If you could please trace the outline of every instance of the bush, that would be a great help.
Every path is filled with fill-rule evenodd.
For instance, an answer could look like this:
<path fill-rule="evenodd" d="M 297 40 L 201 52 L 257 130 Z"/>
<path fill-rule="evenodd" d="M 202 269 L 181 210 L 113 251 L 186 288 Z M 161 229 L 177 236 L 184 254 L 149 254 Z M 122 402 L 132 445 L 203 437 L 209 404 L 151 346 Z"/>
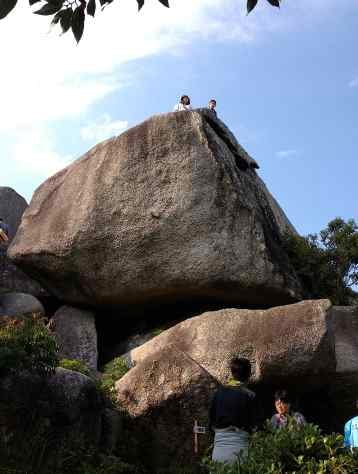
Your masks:
<path fill-rule="evenodd" d="M 43 419 L 33 416 L 31 422 L 23 433 L 15 432 L 6 439 L 1 435 L 0 440 L 0 473 L 10 474 L 138 474 L 143 472 L 140 468 L 125 462 L 114 454 L 110 455 L 99 451 L 97 447 L 90 446 L 80 437 L 64 439 L 58 437 L 56 431 Z"/>
<path fill-rule="evenodd" d="M 298 426 L 295 422 L 290 422 L 287 427 L 275 431 L 270 425 L 263 431 L 255 433 L 250 437 L 249 453 L 246 459 L 231 465 L 224 465 L 205 459 L 203 464 L 209 469 L 211 474 L 290 474 L 353 474 L 358 472 L 358 453 L 352 454 L 343 448 L 343 436 L 337 434 L 323 435 L 319 427 L 312 424 L 308 424 L 304 426 Z"/>
<path fill-rule="evenodd" d="M 318 298 L 329 298 L 334 304 L 343 305 L 356 304 L 358 300 L 357 294 L 354 290 L 358 283 L 358 224 L 353 220 L 346 221 L 337 217 L 329 223 L 318 235 L 309 235 L 303 238 L 297 235 L 287 234 L 284 240 L 284 246 L 291 262 L 307 293 L 307 297 Z"/>
<path fill-rule="evenodd" d="M 15 374 L 25 370 L 40 375 L 48 375 L 53 373 L 58 363 L 58 348 L 54 338 L 46 327 L 45 322 L 41 317 L 34 315 L 23 319 L 4 317 L 0 320 L 0 376 Z"/>
<path fill-rule="evenodd" d="M 89 369 L 84 362 L 78 360 L 72 359 L 61 359 L 59 363 L 59 367 L 69 370 L 81 373 L 82 374 L 88 376 L 92 375 L 91 374 Z"/>
<path fill-rule="evenodd" d="M 109 395 L 112 396 L 113 394 L 115 382 L 124 376 L 129 370 L 126 360 L 122 357 L 117 357 L 108 363 L 104 366 L 101 384 L 102 389 Z"/>

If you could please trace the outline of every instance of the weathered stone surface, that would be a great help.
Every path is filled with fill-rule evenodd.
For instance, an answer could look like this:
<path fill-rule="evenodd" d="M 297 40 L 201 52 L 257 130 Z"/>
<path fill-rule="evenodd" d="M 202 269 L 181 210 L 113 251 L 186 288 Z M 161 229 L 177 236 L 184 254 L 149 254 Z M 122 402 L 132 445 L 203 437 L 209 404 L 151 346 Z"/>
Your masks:
<path fill-rule="evenodd" d="M 7 253 L 8 243 L 0 242 L 0 294 L 4 292 L 19 292 L 28 293 L 37 296 L 46 296 L 47 294 L 36 281 L 29 277 L 7 259 Z M 0 187 L 0 215 L 9 226 L 9 242 L 13 239 L 20 224 L 23 213 L 28 206 L 24 198 L 11 188 L 7 187 Z"/>
<path fill-rule="evenodd" d="M 0 316 L 19 316 L 28 315 L 32 314 L 45 315 L 45 311 L 43 306 L 39 300 L 33 296 L 28 294 L 20 293 L 8 293 L 0 295 Z"/>
<path fill-rule="evenodd" d="M 0 243 L 0 294 L 8 292 L 21 292 L 33 295 L 37 297 L 47 297 L 48 293 L 44 290 L 38 282 L 28 276 L 9 260 L 7 256 L 7 250 L 8 246 Z"/>
<path fill-rule="evenodd" d="M 101 306 L 139 305 L 196 298 L 216 299 L 254 306 L 270 306 L 294 301 L 300 298 L 300 286 L 279 241 L 284 230 L 292 227 L 255 172 L 256 165 L 221 121 L 206 112 L 195 111 L 156 116 L 122 134 L 95 147 L 80 159 L 46 181 L 36 191 L 9 252 L 13 261 L 38 279 L 53 294 L 70 304 Z"/>
<path fill-rule="evenodd" d="M 134 366 L 115 386 L 118 400 L 135 418 L 135 425 L 141 430 L 147 430 L 148 439 L 152 439 L 158 455 L 153 461 L 155 466 L 179 463 L 192 459 L 192 433 L 194 418 L 200 423 L 206 425 L 210 398 L 217 383 L 225 383 L 230 376 L 228 369 L 229 360 L 236 355 L 249 358 L 252 362 L 253 372 L 252 381 L 262 385 L 271 386 L 293 384 L 303 386 L 308 390 L 330 380 L 336 365 L 331 319 L 331 303 L 327 300 L 305 301 L 297 304 L 256 311 L 232 309 L 211 312 L 189 319 L 166 331 L 130 353 Z M 203 437 L 204 444 L 208 445 L 210 439 Z"/>
<path fill-rule="evenodd" d="M 273 382 L 280 376 L 285 379 L 298 376 L 315 377 L 334 372 L 335 368 L 334 340 L 329 321 L 329 310 L 332 304 L 327 300 L 312 300 L 290 305 L 263 310 L 227 309 L 207 313 L 187 320 L 162 333 L 147 343 L 131 351 L 129 355 L 133 364 L 138 364 L 149 356 L 167 347 L 172 346 L 195 360 L 221 382 L 225 381 L 229 375 L 227 365 L 228 359 L 237 354 L 250 359 L 255 370 L 253 378 L 256 382 Z"/>
<path fill-rule="evenodd" d="M 0 217 L 8 224 L 9 228 L 9 239 L 12 240 L 15 235 L 23 214 L 28 205 L 25 199 L 14 190 L 12 188 L 0 186 Z"/>
<path fill-rule="evenodd" d="M 97 343 L 97 335 L 94 314 L 90 311 L 67 306 L 63 306 L 56 312 L 50 322 L 51 329 L 54 333 L 59 346 L 60 354 L 61 358 L 73 359 L 82 361 L 91 369 L 97 371 L 98 356 Z"/>
<path fill-rule="evenodd" d="M 56 464 L 57 456 L 62 455 L 61 451 L 67 445 L 67 453 L 80 443 L 84 446 L 97 446 L 101 444 L 102 432 L 102 419 L 105 409 L 104 402 L 93 381 L 85 375 L 60 368 L 58 368 L 53 376 L 48 379 L 30 374 L 23 373 L 16 376 L 3 377 L 0 381 L 0 422 L 2 436 L 8 436 L 9 444 L 14 443 L 37 436 L 44 436 L 44 457 L 41 467 L 48 462 Z M 33 446 L 39 450 L 40 437 Z M 17 452 L 17 455 L 21 460 L 26 453 Z M 17 446 L 11 447 L 14 451 Z M 52 472 L 49 468 L 48 472 Z"/>
<path fill-rule="evenodd" d="M 358 306 L 350 307 L 334 306 L 332 309 L 332 317 L 333 329 L 335 337 L 335 350 L 337 363 L 336 374 L 332 379 L 329 389 L 331 402 L 332 406 L 331 409 L 335 416 L 335 423 L 334 428 L 338 431 L 342 431 L 344 422 L 348 419 L 356 415 L 356 403 L 358 391 Z"/>

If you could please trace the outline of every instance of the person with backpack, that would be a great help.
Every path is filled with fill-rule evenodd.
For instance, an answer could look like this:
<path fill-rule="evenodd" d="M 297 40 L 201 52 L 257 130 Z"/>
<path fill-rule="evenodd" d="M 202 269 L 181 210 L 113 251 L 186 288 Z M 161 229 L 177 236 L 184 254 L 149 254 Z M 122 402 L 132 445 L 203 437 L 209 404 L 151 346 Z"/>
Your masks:
<path fill-rule="evenodd" d="M 237 461 L 239 457 L 245 457 L 248 451 L 249 433 L 260 424 L 260 418 L 261 410 L 258 403 L 256 395 L 253 391 L 249 390 L 246 385 L 251 375 L 251 365 L 249 359 L 234 357 L 230 363 L 230 367 L 233 379 L 226 385 L 219 388 L 213 398 L 209 415 L 209 426 L 215 432 L 214 445 L 212 456 L 213 461 L 220 462 L 233 463 Z"/>

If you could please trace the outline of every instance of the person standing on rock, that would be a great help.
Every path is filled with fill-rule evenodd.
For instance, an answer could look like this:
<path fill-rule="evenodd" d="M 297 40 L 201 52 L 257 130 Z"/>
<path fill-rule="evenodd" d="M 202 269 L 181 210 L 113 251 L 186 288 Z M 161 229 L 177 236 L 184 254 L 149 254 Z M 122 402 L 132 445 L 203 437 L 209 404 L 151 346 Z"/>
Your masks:
<path fill-rule="evenodd" d="M 215 116 L 216 117 L 217 117 L 216 106 L 217 104 L 215 99 L 211 99 L 208 104 L 208 108 Z"/>
<path fill-rule="evenodd" d="M 356 449 L 358 448 L 358 416 L 355 416 L 346 423 L 344 429 L 344 447 L 350 448 L 351 450 Z M 356 407 L 358 410 L 358 399 L 356 402 Z"/>
<path fill-rule="evenodd" d="M 230 363 L 230 367 L 233 379 L 225 386 L 220 387 L 215 394 L 211 405 L 209 417 L 209 427 L 215 431 L 214 446 L 212 456 L 212 460 L 217 462 L 234 463 L 241 457 L 246 456 L 248 449 L 249 434 L 259 423 L 259 417 L 260 411 L 255 393 L 247 388 L 246 384 L 251 375 L 251 365 L 248 359 L 234 357 Z"/>
<path fill-rule="evenodd" d="M 304 425 L 306 422 L 304 417 L 301 413 L 292 411 L 291 408 L 291 399 L 289 395 L 287 390 L 280 390 L 275 393 L 275 406 L 277 413 L 271 417 L 271 424 L 273 428 L 278 429 L 282 428 L 286 426 L 290 417 L 298 425 Z"/>
<path fill-rule="evenodd" d="M 9 228 L 7 224 L 2 220 L 4 219 L 0 217 L 0 241 L 7 242 L 9 239 Z"/>
<path fill-rule="evenodd" d="M 185 111 L 191 111 L 192 109 L 191 105 L 189 104 L 191 103 L 190 99 L 188 95 L 183 95 L 182 97 L 181 95 L 180 102 L 177 104 L 176 104 L 173 110 L 174 112 Z"/>

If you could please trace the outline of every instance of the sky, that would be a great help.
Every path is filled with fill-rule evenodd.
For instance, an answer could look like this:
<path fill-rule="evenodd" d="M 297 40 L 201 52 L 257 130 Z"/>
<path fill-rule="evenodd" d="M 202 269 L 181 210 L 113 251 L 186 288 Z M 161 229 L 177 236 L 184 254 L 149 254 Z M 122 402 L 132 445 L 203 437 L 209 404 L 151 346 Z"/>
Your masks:
<path fill-rule="evenodd" d="M 58 30 L 49 28 L 50 18 L 33 15 L 27 2 L 21 1 L 12 13 L 0 23 L 0 185 L 12 187 L 29 202 L 34 191 L 43 181 L 81 155 L 98 142 L 118 134 L 155 114 L 172 110 L 180 95 L 189 94 L 194 107 L 204 106 L 210 98 L 216 98 L 220 117 L 234 133 L 241 144 L 260 165 L 259 173 L 300 234 L 319 232 L 330 220 L 338 216 L 357 219 L 358 143 L 357 113 L 358 109 L 358 0 L 283 0 L 281 9 L 272 8 L 265 0 L 247 17 L 245 9 L 246 0 L 170 0 L 171 9 L 164 8 L 157 0 L 146 0 L 145 7 L 138 14 L 136 0 L 116 0 L 94 18 L 87 18 L 84 36 L 78 46 L 71 34 L 60 35 Z"/>

